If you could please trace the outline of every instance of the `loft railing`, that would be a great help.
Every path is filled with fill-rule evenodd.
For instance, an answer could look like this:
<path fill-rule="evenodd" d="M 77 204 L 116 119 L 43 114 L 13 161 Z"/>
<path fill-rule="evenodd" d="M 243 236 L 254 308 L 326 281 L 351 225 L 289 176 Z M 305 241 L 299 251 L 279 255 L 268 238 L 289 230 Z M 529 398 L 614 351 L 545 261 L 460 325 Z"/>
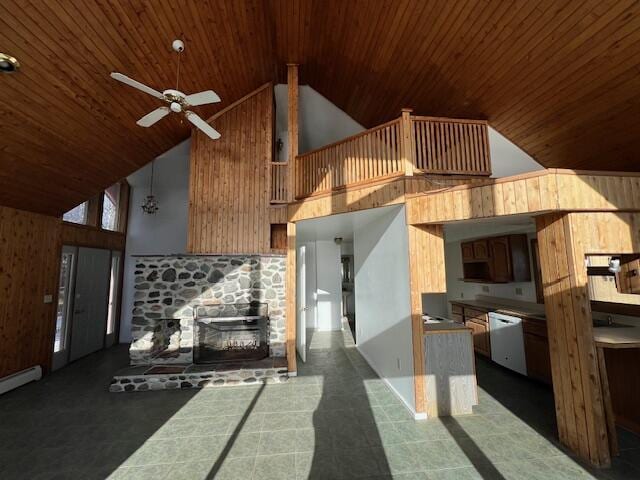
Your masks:
<path fill-rule="evenodd" d="M 295 160 L 295 198 L 301 198 L 376 179 L 405 175 L 413 175 L 413 173 L 487 176 L 492 174 L 487 135 L 487 125 L 485 121 L 464 120 L 430 117 L 411 116 L 408 110 L 403 110 L 402 117 L 319 149 L 297 156 Z"/>
<path fill-rule="evenodd" d="M 322 148 L 300 155 L 296 159 L 296 198 L 314 193 L 328 191 L 338 187 L 358 183 L 370 179 L 402 174 L 404 170 L 401 155 L 401 137 L 399 120 L 394 120 Z"/>
<path fill-rule="evenodd" d="M 271 203 L 286 203 L 289 201 L 287 184 L 288 174 L 288 163 L 276 162 L 271 162 Z"/>
<path fill-rule="evenodd" d="M 491 166 L 487 134 L 488 129 L 486 122 L 480 121 L 415 116 L 411 118 L 412 130 L 414 142 L 414 164 L 417 169 L 426 173 L 449 174 L 491 175 Z"/>

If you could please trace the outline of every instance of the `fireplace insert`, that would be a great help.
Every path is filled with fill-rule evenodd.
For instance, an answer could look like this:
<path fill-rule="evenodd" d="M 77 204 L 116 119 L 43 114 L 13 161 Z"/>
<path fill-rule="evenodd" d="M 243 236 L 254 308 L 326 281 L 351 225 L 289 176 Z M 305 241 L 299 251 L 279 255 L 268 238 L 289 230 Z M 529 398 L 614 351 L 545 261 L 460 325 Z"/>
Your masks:
<path fill-rule="evenodd" d="M 268 338 L 269 326 L 268 305 L 264 303 L 241 303 L 239 304 L 227 304 L 197 307 L 195 318 L 194 345 L 194 362 L 204 364 L 227 362 L 234 362 L 263 359 L 269 355 Z"/>

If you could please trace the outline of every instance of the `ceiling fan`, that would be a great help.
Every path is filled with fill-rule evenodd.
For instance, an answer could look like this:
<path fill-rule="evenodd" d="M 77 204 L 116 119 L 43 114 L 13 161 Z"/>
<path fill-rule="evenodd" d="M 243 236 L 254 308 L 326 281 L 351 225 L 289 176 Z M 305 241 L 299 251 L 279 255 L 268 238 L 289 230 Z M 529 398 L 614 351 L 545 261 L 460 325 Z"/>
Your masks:
<path fill-rule="evenodd" d="M 138 126 L 146 127 L 150 127 L 170 113 L 183 113 L 189 122 L 190 122 L 213 140 L 220 138 L 221 134 L 208 124 L 208 123 L 195 113 L 188 108 L 192 107 L 221 102 L 219 97 L 213 90 L 208 90 L 193 94 L 187 95 L 177 89 L 178 88 L 180 71 L 180 55 L 184 50 L 184 43 L 180 40 L 175 40 L 172 45 L 173 50 L 178 53 L 178 63 L 176 89 L 167 89 L 161 92 L 130 78 L 123 74 L 117 72 L 113 72 L 109 75 L 116 80 L 155 97 L 167 103 L 169 106 L 163 106 L 156 109 L 141 118 L 136 122 Z"/>

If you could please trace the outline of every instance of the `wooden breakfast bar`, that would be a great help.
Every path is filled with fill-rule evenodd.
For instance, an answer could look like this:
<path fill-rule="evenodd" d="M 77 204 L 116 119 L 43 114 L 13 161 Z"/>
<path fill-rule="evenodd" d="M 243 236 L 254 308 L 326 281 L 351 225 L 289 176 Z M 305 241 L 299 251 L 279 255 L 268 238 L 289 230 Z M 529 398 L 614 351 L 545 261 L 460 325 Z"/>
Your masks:
<path fill-rule="evenodd" d="M 614 411 L 614 403 L 612 399 L 612 390 L 619 384 L 630 388 L 632 382 L 627 382 L 627 372 L 617 368 L 618 363 L 614 357 L 621 353 L 620 350 L 635 349 L 640 349 L 640 326 L 618 324 L 618 327 L 602 327 L 594 328 L 594 342 L 596 346 L 602 392 L 611 454 L 618 455 L 619 449 L 616 428 L 616 419 L 625 426 L 633 429 L 635 423 L 633 419 L 626 421 L 622 420 L 628 412 L 621 408 L 617 408 L 617 415 Z M 627 387 L 625 395 L 637 396 L 638 391 L 636 386 L 636 390 L 630 391 Z M 626 364 L 625 368 L 637 368 L 634 362 Z M 637 406 L 637 398 L 631 398 L 630 403 Z M 636 350 L 632 353 L 637 357 L 640 350 Z M 612 367 L 616 370 L 611 371 Z"/>

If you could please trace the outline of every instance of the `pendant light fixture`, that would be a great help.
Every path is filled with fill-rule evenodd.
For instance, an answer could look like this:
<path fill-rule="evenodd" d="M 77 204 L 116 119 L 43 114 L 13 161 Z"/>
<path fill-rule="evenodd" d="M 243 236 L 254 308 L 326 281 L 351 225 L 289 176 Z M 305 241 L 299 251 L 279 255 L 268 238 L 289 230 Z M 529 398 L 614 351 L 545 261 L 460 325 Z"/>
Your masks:
<path fill-rule="evenodd" d="M 154 160 L 151 163 L 151 170 L 150 183 L 149 194 L 147 196 L 145 201 L 141 207 L 144 213 L 152 215 L 156 213 L 158 209 L 158 203 L 156 199 L 153 194 L 153 186 L 154 164 Z"/>

